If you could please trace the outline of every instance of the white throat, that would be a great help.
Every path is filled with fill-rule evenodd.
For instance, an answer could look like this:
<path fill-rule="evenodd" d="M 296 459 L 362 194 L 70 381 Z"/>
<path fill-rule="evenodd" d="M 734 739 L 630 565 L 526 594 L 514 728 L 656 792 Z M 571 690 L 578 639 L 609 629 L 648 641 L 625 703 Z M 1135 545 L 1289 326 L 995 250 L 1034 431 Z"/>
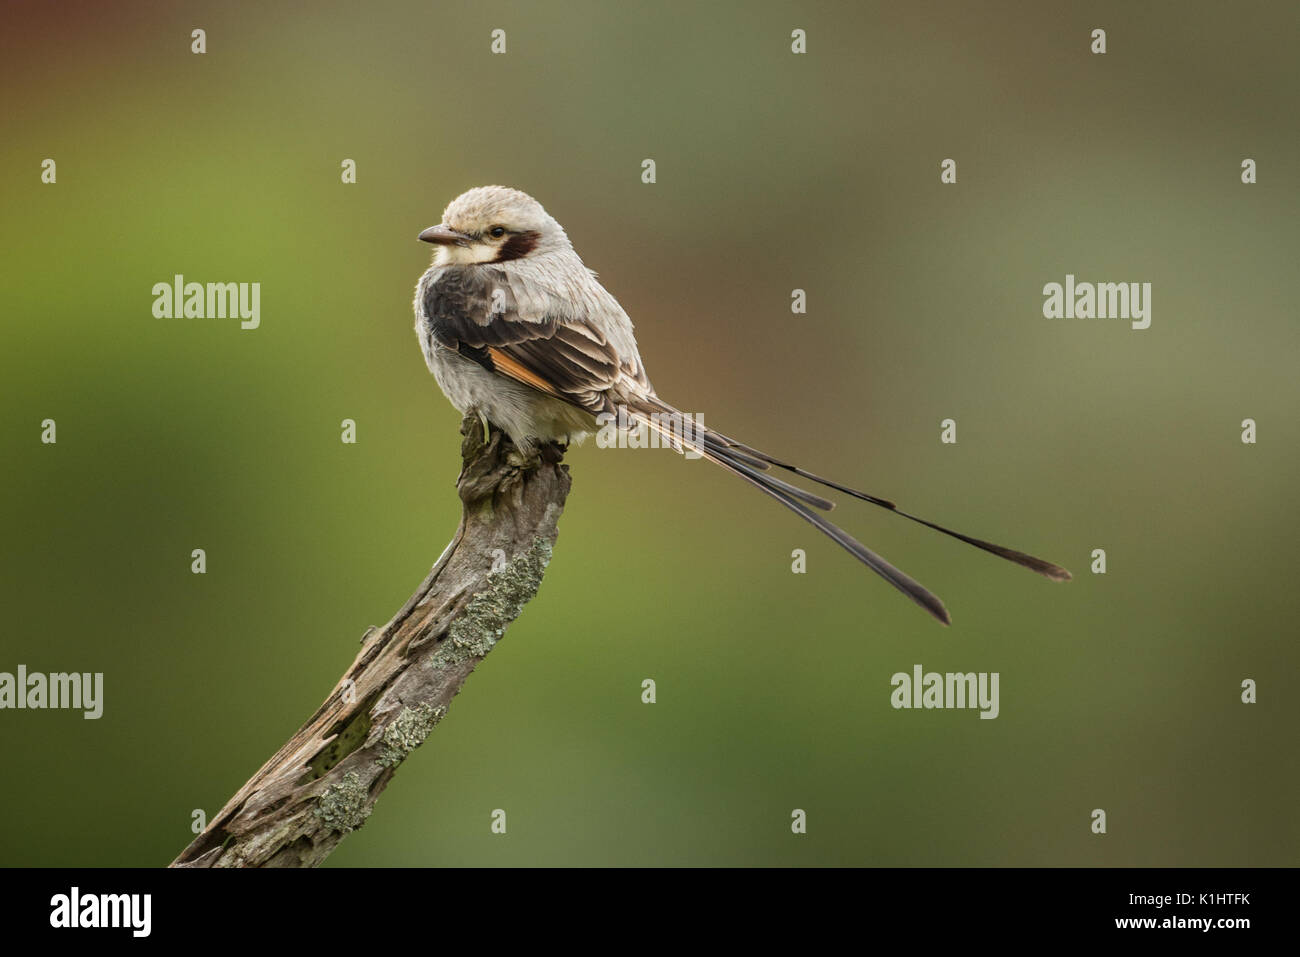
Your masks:
<path fill-rule="evenodd" d="M 483 243 L 473 243 L 468 246 L 453 245 L 439 246 L 432 265 L 443 266 L 455 264 L 480 264 L 495 261 L 499 251 L 498 247 Z"/>

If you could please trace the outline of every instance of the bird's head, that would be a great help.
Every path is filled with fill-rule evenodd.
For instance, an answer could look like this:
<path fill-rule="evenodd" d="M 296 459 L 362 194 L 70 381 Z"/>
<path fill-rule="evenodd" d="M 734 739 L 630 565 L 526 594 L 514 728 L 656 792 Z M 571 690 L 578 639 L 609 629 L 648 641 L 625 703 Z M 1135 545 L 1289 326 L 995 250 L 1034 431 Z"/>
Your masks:
<path fill-rule="evenodd" d="M 446 207 L 440 224 L 424 230 L 418 238 L 439 247 L 434 259 L 436 265 L 506 262 L 571 247 L 564 231 L 536 200 L 522 191 L 500 186 L 486 186 L 472 189 L 457 197 Z"/>

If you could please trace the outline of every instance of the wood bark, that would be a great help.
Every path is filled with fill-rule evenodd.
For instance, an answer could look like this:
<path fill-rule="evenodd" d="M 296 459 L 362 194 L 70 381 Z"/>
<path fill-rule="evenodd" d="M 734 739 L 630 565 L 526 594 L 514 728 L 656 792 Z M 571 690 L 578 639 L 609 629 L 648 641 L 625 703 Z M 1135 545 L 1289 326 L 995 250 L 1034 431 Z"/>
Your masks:
<path fill-rule="evenodd" d="M 432 731 L 469 675 L 537 591 L 557 537 L 557 526 L 571 482 L 559 447 L 544 446 L 537 457 L 525 459 L 505 435 L 494 429 L 486 440 L 478 416 L 471 414 L 461 423 L 463 468 L 456 484 L 464 508 L 458 531 L 423 582 L 386 626 L 367 630 L 359 655 L 315 714 L 232 798 L 170 866 L 177 867 L 302 867 L 319 865 L 347 834 L 361 826 L 398 766 Z"/>

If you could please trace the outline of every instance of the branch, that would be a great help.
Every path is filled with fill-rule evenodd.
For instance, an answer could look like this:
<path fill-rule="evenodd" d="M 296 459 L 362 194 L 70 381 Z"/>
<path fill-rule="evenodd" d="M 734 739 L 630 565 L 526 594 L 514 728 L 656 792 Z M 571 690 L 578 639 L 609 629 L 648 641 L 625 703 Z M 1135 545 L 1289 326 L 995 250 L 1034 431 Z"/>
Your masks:
<path fill-rule="evenodd" d="M 319 865 L 347 834 L 362 825 L 398 766 L 432 731 L 465 681 L 536 592 L 551 555 L 570 482 L 560 447 L 547 446 L 527 461 L 503 433 L 493 430 L 486 444 L 479 418 L 472 412 L 461 423 L 463 468 L 456 484 L 464 509 L 457 533 L 418 589 L 383 629 L 368 629 L 356 660 L 315 714 L 240 790 L 170 866 L 177 867 L 302 867 Z"/>

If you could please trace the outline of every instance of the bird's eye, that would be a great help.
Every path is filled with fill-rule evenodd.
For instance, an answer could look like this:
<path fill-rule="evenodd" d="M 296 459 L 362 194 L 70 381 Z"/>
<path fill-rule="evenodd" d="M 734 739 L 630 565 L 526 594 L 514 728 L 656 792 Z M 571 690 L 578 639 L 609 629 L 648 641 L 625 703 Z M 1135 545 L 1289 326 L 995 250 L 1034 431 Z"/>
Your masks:
<path fill-rule="evenodd" d="M 494 226 L 489 231 L 489 235 L 495 238 L 500 238 L 506 233 L 506 229 L 501 226 Z"/>

